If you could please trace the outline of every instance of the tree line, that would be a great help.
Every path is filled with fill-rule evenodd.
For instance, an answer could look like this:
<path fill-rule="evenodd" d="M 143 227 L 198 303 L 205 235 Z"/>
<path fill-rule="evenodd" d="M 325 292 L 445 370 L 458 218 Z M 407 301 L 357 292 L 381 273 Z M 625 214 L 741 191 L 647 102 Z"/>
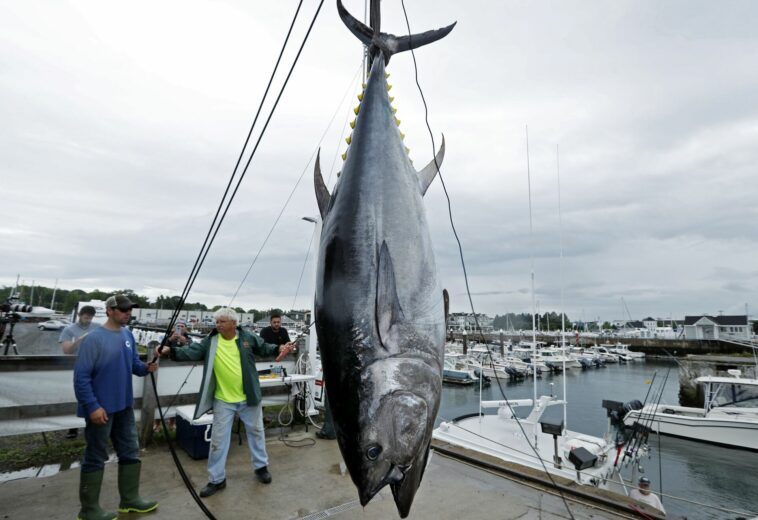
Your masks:
<path fill-rule="evenodd" d="M 90 291 L 86 291 L 79 289 L 57 289 L 41 286 L 19 285 L 16 289 L 20 302 L 30 305 L 50 308 L 60 313 L 65 314 L 72 312 L 80 301 L 103 300 L 114 294 L 123 294 L 143 308 L 152 308 L 176 310 L 182 298 L 177 295 L 172 296 L 160 295 L 153 301 L 148 297 L 140 295 L 130 289 L 124 289 L 113 291 L 104 291 L 97 289 Z M 237 313 L 249 313 L 253 315 L 255 322 L 273 314 L 289 314 L 295 312 L 302 314 L 303 310 L 293 310 L 286 312 L 279 308 L 259 309 L 245 309 L 241 307 L 233 307 Z M 218 305 L 210 307 L 200 302 L 185 302 L 181 310 L 196 311 L 214 311 L 224 306 Z M 10 286 L 3 286 L 0 290 L 0 302 L 5 302 L 10 298 L 14 288 Z"/>

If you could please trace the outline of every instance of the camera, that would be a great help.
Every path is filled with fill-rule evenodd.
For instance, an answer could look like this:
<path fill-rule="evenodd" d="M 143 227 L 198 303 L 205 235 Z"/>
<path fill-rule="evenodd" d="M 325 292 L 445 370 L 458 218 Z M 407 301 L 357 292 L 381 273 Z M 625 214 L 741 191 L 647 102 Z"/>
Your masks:
<path fill-rule="evenodd" d="M 7 313 L 28 312 L 32 312 L 32 305 L 16 304 L 7 302 L 0 304 L 0 312 Z"/>

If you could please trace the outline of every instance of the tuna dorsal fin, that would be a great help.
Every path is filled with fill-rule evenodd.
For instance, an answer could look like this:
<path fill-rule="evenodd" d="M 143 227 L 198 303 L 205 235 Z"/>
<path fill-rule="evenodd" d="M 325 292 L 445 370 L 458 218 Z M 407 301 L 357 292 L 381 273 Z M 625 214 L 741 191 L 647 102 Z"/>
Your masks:
<path fill-rule="evenodd" d="M 389 348 L 389 338 L 391 329 L 394 324 L 403 320 L 403 313 L 398 299 L 394 269 L 386 241 L 383 241 L 380 249 L 377 281 L 376 304 L 376 321 L 381 343 L 387 348 Z"/>
<path fill-rule="evenodd" d="M 419 184 L 421 195 L 423 196 L 434 179 L 438 171 L 438 168 L 441 168 L 445 153 L 445 143 L 444 134 L 443 134 L 440 148 L 436 156 L 425 168 L 418 172 Z"/>
<path fill-rule="evenodd" d="M 315 163 L 314 174 L 314 184 L 316 197 L 322 221 L 325 217 L 329 206 L 331 196 L 325 184 L 321 173 L 320 164 L 320 149 L 319 149 Z"/>
<path fill-rule="evenodd" d="M 443 28 L 427 31 L 423 33 L 398 37 L 394 35 L 377 31 L 359 21 L 348 12 L 343 5 L 341 0 L 337 0 L 337 6 L 339 15 L 346 27 L 363 43 L 369 47 L 369 56 L 373 59 L 381 49 L 387 63 L 393 54 L 417 48 L 441 39 L 452 31 L 457 22 Z M 372 12 L 372 15 L 378 18 L 378 10 L 375 16 Z"/>

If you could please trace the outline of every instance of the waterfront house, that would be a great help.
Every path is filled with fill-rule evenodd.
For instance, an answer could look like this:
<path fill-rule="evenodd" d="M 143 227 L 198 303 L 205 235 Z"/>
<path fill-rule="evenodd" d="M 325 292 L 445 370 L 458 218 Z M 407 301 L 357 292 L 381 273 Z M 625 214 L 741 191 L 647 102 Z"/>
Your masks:
<path fill-rule="evenodd" d="M 749 339 L 747 315 L 725 315 L 717 316 L 701 315 L 699 316 L 685 316 L 684 329 L 684 337 L 688 340 L 744 340 Z"/>

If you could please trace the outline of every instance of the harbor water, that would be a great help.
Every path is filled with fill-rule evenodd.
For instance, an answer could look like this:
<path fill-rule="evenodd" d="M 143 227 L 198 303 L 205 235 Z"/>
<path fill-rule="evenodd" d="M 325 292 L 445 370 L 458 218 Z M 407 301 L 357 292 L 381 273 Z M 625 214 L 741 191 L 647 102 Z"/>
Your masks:
<path fill-rule="evenodd" d="M 749 513 L 748 518 L 758 515 L 758 453 L 727 448 L 676 438 L 651 434 L 649 441 L 650 449 L 649 457 L 642 460 L 645 475 L 651 479 L 653 490 L 660 494 L 668 516 L 674 518 L 683 516 L 692 519 L 734 519 Z M 655 375 L 654 391 L 668 375 L 660 403 L 677 404 L 679 391 L 678 368 L 675 361 L 648 360 L 624 365 L 611 364 L 604 368 L 584 370 L 571 368 L 566 374 L 567 402 L 567 429 L 601 437 L 609 428 L 606 413 L 601 405 L 602 400 L 627 401 L 637 399 L 644 401 L 652 380 Z M 445 385 L 438 421 L 449 421 L 459 416 L 479 412 L 479 385 L 464 386 Z M 504 394 L 509 399 L 533 398 L 533 383 L 530 379 L 516 383 L 501 382 L 503 394 L 494 378 L 490 385 L 481 389 L 482 400 L 502 399 Z M 537 382 L 537 395 L 563 396 L 563 374 L 545 374 Z M 563 414 L 562 407 L 555 406 L 546 412 L 546 416 L 558 418 Z M 516 411 L 524 418 L 530 411 L 527 407 Z M 704 506 L 716 506 L 733 512 L 723 511 Z M 494 409 L 484 413 L 495 413 Z"/>

